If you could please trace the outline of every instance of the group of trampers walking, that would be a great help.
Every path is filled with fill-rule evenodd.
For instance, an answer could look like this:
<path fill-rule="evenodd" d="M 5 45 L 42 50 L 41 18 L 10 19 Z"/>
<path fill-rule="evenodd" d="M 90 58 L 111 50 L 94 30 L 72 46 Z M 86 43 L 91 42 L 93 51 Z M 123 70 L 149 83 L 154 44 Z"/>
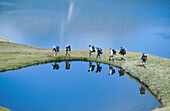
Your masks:
<path fill-rule="evenodd" d="M 70 45 L 66 45 L 66 51 L 65 55 L 68 56 L 66 55 L 70 56 L 71 46 Z M 59 51 L 59 46 L 53 46 L 52 52 L 53 50 L 54 52 L 54 56 L 57 56 L 57 54 Z"/>
<path fill-rule="evenodd" d="M 101 56 L 99 55 L 103 54 L 102 48 L 96 47 L 95 49 L 95 46 L 89 45 L 89 57 L 92 57 L 90 56 L 94 57 L 94 52 L 97 52 L 96 59 L 99 59 L 97 58 L 101 59 Z M 112 61 L 110 60 L 114 61 L 114 55 L 116 55 L 116 50 L 111 48 L 110 47 L 110 52 L 109 61 Z M 126 49 L 121 47 L 120 50 L 119 54 L 121 55 L 121 60 L 125 61 L 124 55 L 125 57 L 126 53 Z M 144 54 L 143 52 L 141 59 L 143 64 L 144 69 L 145 67 L 145 62 L 146 64 L 148 54 Z M 66 45 L 66 51 L 65 55 L 68 56 L 66 55 L 70 56 L 71 46 L 70 45 Z M 59 46 L 53 46 L 53 50 L 51 51 L 54 51 L 54 56 L 57 56 L 57 54 L 59 51 Z"/>
<path fill-rule="evenodd" d="M 92 53 L 96 52 L 97 49 L 97 53 L 96 60 L 97 58 L 101 59 L 100 54 L 103 54 L 102 49 L 103 48 L 98 48 L 97 46 L 95 51 L 95 47 L 90 45 L 89 46 L 89 57 L 92 56 L 94 57 L 94 54 Z M 114 61 L 114 55 L 116 54 L 116 50 L 111 48 L 110 47 L 110 52 L 109 61 L 112 61 L 110 60 Z M 121 47 L 119 54 L 121 54 L 121 60 L 124 60 L 125 62 L 124 56 L 126 53 L 126 49 L 124 49 Z"/>

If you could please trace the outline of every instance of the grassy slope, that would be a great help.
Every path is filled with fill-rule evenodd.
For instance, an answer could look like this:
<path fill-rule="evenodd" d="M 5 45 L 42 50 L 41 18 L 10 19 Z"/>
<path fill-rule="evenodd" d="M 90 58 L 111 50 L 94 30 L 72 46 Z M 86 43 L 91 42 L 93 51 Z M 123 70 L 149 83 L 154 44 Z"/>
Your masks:
<path fill-rule="evenodd" d="M 170 106 L 170 88 L 169 86 L 170 80 L 169 76 L 170 72 L 170 59 L 163 58 L 151 55 L 149 55 L 148 60 L 146 66 L 146 68 L 141 67 L 141 60 L 140 62 L 141 53 L 127 52 L 126 56 L 125 57 L 126 61 L 120 61 L 120 56 L 117 50 L 117 54 L 115 56 L 115 61 L 108 61 L 109 54 L 109 50 L 104 50 L 102 56 L 101 54 L 102 60 L 99 60 L 91 57 L 90 59 L 88 56 L 88 50 L 72 50 L 71 53 L 71 57 L 66 57 L 64 56 L 65 52 L 65 50 L 60 50 L 58 57 L 53 57 L 53 53 L 52 53 L 51 49 L 47 49 L 34 47 L 16 43 L 8 40 L 2 37 L 0 37 L 0 71 L 4 71 L 9 70 L 16 69 L 36 64 L 50 62 L 56 60 L 67 60 L 65 59 L 72 60 L 82 60 L 86 61 L 87 60 L 91 60 L 108 64 L 111 64 L 117 67 L 121 68 L 133 76 L 137 78 L 143 83 L 151 90 L 154 95 L 156 95 L 158 100 L 160 100 L 163 106 Z"/>
<path fill-rule="evenodd" d="M 0 111 L 10 111 L 10 110 L 4 107 L 1 107 L 0 105 Z"/>

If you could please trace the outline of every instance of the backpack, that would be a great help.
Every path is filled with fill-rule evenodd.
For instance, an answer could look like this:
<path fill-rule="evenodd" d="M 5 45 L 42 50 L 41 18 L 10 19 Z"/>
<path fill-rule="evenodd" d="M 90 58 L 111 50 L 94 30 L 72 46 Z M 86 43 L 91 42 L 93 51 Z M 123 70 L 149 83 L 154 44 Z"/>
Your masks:
<path fill-rule="evenodd" d="M 112 50 L 114 55 L 116 54 L 116 52 L 113 48 Z"/>
<path fill-rule="evenodd" d="M 56 69 L 59 69 L 59 65 L 57 63 Z"/>
<path fill-rule="evenodd" d="M 56 46 L 56 51 L 59 52 L 59 46 Z"/>
<path fill-rule="evenodd" d="M 95 49 L 94 45 L 93 47 L 92 45 L 92 52 L 96 52 Z"/>
<path fill-rule="evenodd" d="M 69 47 L 69 51 L 71 51 L 71 46 L 69 44 L 68 49 Z"/>
<path fill-rule="evenodd" d="M 115 72 L 115 69 L 112 69 L 112 74 L 116 73 Z"/>
<path fill-rule="evenodd" d="M 91 71 L 94 71 L 95 66 L 93 64 L 92 67 Z"/>
<path fill-rule="evenodd" d="M 147 55 L 145 54 L 144 53 L 143 60 L 147 60 Z"/>
<path fill-rule="evenodd" d="M 124 49 L 122 49 L 120 53 L 124 55 L 126 54 L 126 50 Z"/>
<path fill-rule="evenodd" d="M 101 48 L 99 48 L 99 53 L 102 54 L 103 53 Z"/>

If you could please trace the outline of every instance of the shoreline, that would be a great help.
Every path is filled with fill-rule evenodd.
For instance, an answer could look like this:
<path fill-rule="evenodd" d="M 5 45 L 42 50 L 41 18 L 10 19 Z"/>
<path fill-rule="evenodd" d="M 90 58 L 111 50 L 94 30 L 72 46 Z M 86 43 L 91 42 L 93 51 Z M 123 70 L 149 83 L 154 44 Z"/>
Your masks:
<path fill-rule="evenodd" d="M 123 70 L 129 75 L 137 79 L 141 83 L 145 85 L 150 91 L 157 99 L 162 105 L 164 109 L 164 107 L 169 109 L 170 105 L 170 97 L 169 92 L 170 90 L 169 85 L 170 81 L 169 78 L 170 70 L 169 72 L 170 66 L 170 59 L 151 55 L 148 56 L 148 60 L 146 63 L 146 68 L 141 67 L 140 65 L 142 64 L 140 59 L 141 55 L 141 53 L 132 52 L 128 52 L 125 56 L 126 61 L 122 61 L 120 60 L 120 56 L 117 50 L 117 54 L 113 57 L 115 57 L 115 61 L 108 61 L 109 54 L 109 50 L 103 50 L 103 54 L 101 55 L 102 59 L 97 59 L 92 57 L 88 57 L 88 50 L 74 50 L 74 48 L 71 52 L 71 57 L 67 57 L 63 54 L 65 54 L 65 49 L 61 49 L 57 57 L 53 57 L 53 52 L 51 51 L 52 49 L 39 48 L 13 42 L 0 36 L 0 48 L 0 72 L 1 72 L 18 69 L 25 67 L 46 63 L 52 62 L 58 60 L 67 61 L 65 60 L 78 61 L 90 61 L 99 62 L 112 65 Z"/>
<path fill-rule="evenodd" d="M 100 62 L 100 59 L 99 61 L 95 61 L 88 58 L 83 57 L 78 59 L 77 57 L 73 58 L 75 57 L 71 57 L 61 58 L 63 59 L 60 58 L 61 56 L 58 58 L 59 57 L 55 57 L 55 60 L 50 61 L 46 62 L 36 63 L 32 65 L 21 67 L 17 69 L 15 69 L 0 71 L 0 72 L 4 72 L 9 71 L 17 70 L 28 67 L 39 65 L 46 64 L 57 61 L 58 63 L 66 61 L 70 61 L 71 62 L 75 61 L 88 62 L 90 61 L 102 63 L 106 65 L 110 65 L 108 64 L 113 65 L 110 63 L 106 63 Z M 130 78 L 134 80 L 141 85 L 151 93 L 157 100 L 160 104 L 162 104 L 160 100 L 158 100 L 156 95 L 152 92 L 146 84 L 141 82 L 140 80 L 124 70 L 120 67 L 118 66 L 113 66 L 117 68 L 118 68 L 127 74 Z"/>

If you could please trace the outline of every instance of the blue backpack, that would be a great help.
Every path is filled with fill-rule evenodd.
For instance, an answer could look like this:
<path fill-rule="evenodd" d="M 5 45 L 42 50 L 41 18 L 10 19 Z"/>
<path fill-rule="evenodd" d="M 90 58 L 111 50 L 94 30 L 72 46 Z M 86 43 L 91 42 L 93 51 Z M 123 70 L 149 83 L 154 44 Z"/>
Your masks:
<path fill-rule="evenodd" d="M 56 51 L 59 52 L 59 46 L 56 46 Z"/>
<path fill-rule="evenodd" d="M 69 51 L 71 51 L 71 46 L 69 44 Z"/>
<path fill-rule="evenodd" d="M 99 50 L 101 55 L 103 53 L 101 47 Z"/>

